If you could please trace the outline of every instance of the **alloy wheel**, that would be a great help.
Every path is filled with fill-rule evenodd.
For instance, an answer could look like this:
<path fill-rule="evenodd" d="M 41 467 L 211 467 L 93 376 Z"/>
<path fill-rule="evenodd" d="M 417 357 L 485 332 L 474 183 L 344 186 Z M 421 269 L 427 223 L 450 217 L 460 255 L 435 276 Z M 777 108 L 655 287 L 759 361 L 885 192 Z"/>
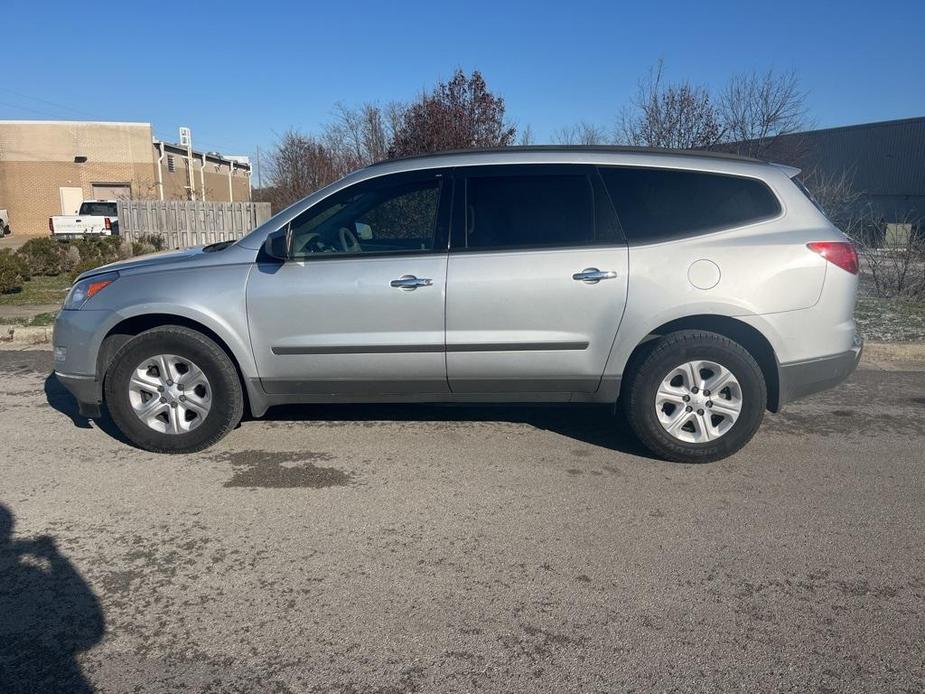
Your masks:
<path fill-rule="evenodd" d="M 133 370 L 128 387 L 130 403 L 135 414 L 146 426 L 161 433 L 172 434 L 183 434 L 194 430 L 204 422 L 212 407 L 212 388 L 203 371 L 195 364 L 186 358 L 175 355 L 163 354 L 147 358 Z"/>
<path fill-rule="evenodd" d="M 703 443 L 715 440 L 723 436 L 733 427 L 741 412 L 743 404 L 742 389 L 734 374 L 719 363 L 707 360 L 693 360 L 675 367 L 662 380 L 655 398 L 656 413 L 661 426 L 674 438 L 689 443 Z"/>

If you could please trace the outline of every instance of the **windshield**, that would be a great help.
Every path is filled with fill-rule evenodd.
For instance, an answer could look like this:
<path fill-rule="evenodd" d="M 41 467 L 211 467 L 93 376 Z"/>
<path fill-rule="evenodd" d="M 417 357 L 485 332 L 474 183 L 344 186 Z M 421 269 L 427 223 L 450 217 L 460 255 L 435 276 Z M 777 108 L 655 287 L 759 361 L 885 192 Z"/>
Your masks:
<path fill-rule="evenodd" d="M 93 216 L 113 217 L 117 216 L 117 204 L 108 202 L 85 202 L 81 204 L 78 215 Z"/>

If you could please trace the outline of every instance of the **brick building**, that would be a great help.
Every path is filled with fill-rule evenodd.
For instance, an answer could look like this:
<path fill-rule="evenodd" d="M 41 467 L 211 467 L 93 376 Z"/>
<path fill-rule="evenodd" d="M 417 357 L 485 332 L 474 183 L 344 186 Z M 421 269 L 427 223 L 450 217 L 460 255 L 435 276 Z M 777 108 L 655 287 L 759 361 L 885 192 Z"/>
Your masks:
<path fill-rule="evenodd" d="M 156 140 L 149 123 L 84 122 L 80 121 L 0 121 L 0 207 L 16 236 L 40 236 L 48 233 L 48 217 L 59 214 L 74 214 L 83 200 L 128 198 L 233 201 L 251 201 L 250 166 L 246 159 L 188 150 L 184 147 Z"/>

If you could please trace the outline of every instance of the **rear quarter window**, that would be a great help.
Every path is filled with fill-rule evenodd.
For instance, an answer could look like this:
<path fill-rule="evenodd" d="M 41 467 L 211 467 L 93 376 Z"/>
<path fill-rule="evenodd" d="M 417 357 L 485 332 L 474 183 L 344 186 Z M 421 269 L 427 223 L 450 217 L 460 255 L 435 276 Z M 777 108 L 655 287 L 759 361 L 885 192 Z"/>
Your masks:
<path fill-rule="evenodd" d="M 777 216 L 781 210 L 780 203 L 765 183 L 756 179 L 727 175 L 678 170 L 623 167 L 602 167 L 600 171 L 629 243 L 651 243 L 701 234 L 726 228 L 742 225 Z"/>

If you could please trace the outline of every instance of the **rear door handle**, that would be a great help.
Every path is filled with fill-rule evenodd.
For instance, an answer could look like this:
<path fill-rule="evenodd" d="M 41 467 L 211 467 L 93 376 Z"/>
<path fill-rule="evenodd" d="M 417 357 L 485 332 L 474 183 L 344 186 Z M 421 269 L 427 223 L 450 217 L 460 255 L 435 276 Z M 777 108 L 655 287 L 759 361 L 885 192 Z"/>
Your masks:
<path fill-rule="evenodd" d="M 391 280 L 390 286 L 394 288 L 399 288 L 407 291 L 411 291 L 419 287 L 432 286 L 434 282 L 429 278 L 419 278 L 413 275 L 404 275 L 399 278 Z"/>
<path fill-rule="evenodd" d="M 572 275 L 572 280 L 581 281 L 586 283 L 593 284 L 603 280 L 616 278 L 618 274 L 614 271 L 603 271 L 593 267 L 591 268 L 587 268 L 582 271 Z"/>

